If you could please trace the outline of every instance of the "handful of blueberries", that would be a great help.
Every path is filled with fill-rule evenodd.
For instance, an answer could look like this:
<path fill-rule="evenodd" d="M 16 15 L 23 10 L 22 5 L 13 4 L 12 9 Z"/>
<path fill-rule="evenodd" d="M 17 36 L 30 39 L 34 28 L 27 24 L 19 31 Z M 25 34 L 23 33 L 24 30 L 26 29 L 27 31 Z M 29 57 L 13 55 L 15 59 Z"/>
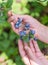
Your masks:
<path fill-rule="evenodd" d="M 37 40 L 37 38 L 35 36 L 34 38 L 35 30 L 30 30 L 30 24 L 26 23 L 24 25 L 24 29 L 23 30 L 19 32 L 20 38 L 22 40 L 26 42 L 30 42 L 29 41 L 31 38 L 35 40 L 36 42 Z M 20 19 L 20 17 L 17 22 L 15 24 L 15 28 L 18 29 L 19 29 L 19 26 L 20 28 L 23 20 L 24 19 Z M 27 30 L 29 30 L 29 31 L 28 35 L 27 32 L 26 34 Z"/>

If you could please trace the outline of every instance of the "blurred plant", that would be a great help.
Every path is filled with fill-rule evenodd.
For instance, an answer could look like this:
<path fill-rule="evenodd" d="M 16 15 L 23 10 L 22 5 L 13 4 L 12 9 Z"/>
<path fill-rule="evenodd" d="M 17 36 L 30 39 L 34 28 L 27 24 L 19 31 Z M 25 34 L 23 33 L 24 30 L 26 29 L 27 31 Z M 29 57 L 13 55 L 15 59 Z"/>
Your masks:
<path fill-rule="evenodd" d="M 13 32 L 10 27 L 10 25 L 7 21 L 7 13 L 10 9 L 11 10 L 15 13 L 18 14 L 27 14 L 32 16 L 36 18 L 40 21 L 41 21 L 42 24 L 47 25 L 48 25 L 48 14 L 47 16 L 48 12 L 48 0 L 21 0 L 21 2 L 16 2 L 16 0 L 0 0 L 0 57 L 3 56 L 1 57 L 5 57 L 4 58 L 8 64 L 9 65 L 24 65 L 22 61 L 21 60 L 20 55 L 19 57 L 18 46 L 17 45 L 18 41 L 17 41 L 19 37 L 18 36 L 18 35 Z M 44 48 L 48 47 L 48 45 L 42 44 L 42 42 L 38 41 L 39 45 L 41 49 Z M 28 40 L 27 38 L 26 42 Z M 0 63 L 0 65 L 1 65 L 1 64 Z"/>
<path fill-rule="evenodd" d="M 47 25 L 48 25 L 48 16 L 46 15 L 42 17 L 41 18 L 42 24 Z"/>
<path fill-rule="evenodd" d="M 13 0 L 12 1 L 10 0 L 4 1 L 6 0 L 2 0 L 2 3 L 0 3 L 0 20 L 1 18 L 0 22 L 4 21 L 2 22 L 6 21 L 7 16 L 7 12 L 11 9 L 12 2 Z"/>

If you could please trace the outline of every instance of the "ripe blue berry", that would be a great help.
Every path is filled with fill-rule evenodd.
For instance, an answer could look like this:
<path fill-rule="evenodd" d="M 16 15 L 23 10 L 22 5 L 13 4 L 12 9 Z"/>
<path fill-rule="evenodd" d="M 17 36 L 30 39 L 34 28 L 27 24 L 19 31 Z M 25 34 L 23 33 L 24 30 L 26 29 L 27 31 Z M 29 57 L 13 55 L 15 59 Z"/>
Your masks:
<path fill-rule="evenodd" d="M 26 35 L 26 31 L 21 31 L 19 32 L 20 36 L 25 36 Z"/>
<path fill-rule="evenodd" d="M 31 35 L 32 34 L 35 34 L 35 30 L 30 30 Z"/>
<path fill-rule="evenodd" d="M 17 20 L 16 24 L 19 25 L 20 24 Z"/>
<path fill-rule="evenodd" d="M 25 30 L 28 30 L 30 28 L 30 24 L 26 23 L 25 26 Z"/>
<path fill-rule="evenodd" d="M 18 21 L 20 24 L 22 21 L 22 19 L 19 18 Z"/>
<path fill-rule="evenodd" d="M 15 24 L 15 28 L 19 28 L 19 25 L 17 24 Z"/>
<path fill-rule="evenodd" d="M 15 28 L 19 28 L 21 25 L 22 19 L 19 18 L 15 25 Z"/>
<path fill-rule="evenodd" d="M 35 36 L 34 40 L 37 41 L 38 40 Z"/>

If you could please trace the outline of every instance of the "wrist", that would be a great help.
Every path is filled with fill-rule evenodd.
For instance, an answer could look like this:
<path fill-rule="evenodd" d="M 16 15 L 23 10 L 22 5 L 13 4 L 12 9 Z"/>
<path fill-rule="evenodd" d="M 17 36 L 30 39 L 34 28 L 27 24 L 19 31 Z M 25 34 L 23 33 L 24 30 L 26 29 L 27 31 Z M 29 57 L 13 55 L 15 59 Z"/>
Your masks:
<path fill-rule="evenodd" d="M 37 30 L 38 35 L 38 39 L 46 43 L 48 43 L 48 27 L 45 26 L 41 24 L 40 25 Z"/>

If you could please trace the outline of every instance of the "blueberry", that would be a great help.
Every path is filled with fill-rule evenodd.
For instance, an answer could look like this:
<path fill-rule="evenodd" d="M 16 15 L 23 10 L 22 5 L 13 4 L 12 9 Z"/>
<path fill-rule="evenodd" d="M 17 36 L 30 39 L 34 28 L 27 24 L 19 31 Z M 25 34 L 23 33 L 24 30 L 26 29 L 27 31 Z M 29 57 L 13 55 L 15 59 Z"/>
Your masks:
<path fill-rule="evenodd" d="M 18 21 L 20 24 L 22 21 L 22 19 L 19 18 Z"/>
<path fill-rule="evenodd" d="M 34 40 L 37 41 L 38 40 L 35 36 Z"/>
<path fill-rule="evenodd" d="M 30 30 L 31 35 L 32 34 L 35 34 L 35 30 Z"/>
<path fill-rule="evenodd" d="M 19 28 L 21 25 L 22 19 L 19 18 L 15 25 L 15 28 Z"/>
<path fill-rule="evenodd" d="M 25 24 L 25 30 L 28 30 L 30 28 L 30 24 L 26 23 L 28 24 Z"/>
<path fill-rule="evenodd" d="M 22 24 L 15 24 L 15 28 L 19 28 L 21 25 Z"/>
<path fill-rule="evenodd" d="M 19 28 L 19 25 L 17 24 L 15 24 L 15 28 Z"/>
<path fill-rule="evenodd" d="M 31 26 L 27 23 L 24 25 L 27 27 Z"/>
<path fill-rule="evenodd" d="M 19 25 L 20 24 L 17 20 L 16 24 Z"/>
<path fill-rule="evenodd" d="M 21 31 L 19 32 L 20 36 L 25 36 L 26 34 L 26 32 L 25 31 Z"/>

